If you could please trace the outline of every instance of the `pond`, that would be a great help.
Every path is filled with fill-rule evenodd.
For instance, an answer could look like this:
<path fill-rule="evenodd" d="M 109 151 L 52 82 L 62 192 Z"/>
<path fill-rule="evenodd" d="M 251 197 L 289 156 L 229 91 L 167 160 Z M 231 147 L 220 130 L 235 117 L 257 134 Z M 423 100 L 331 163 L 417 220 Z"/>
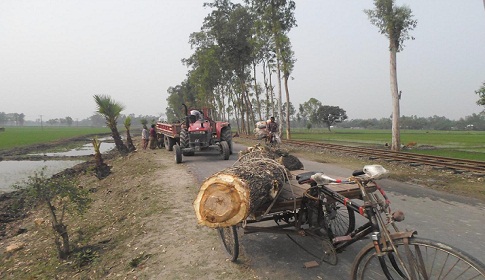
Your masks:
<path fill-rule="evenodd" d="M 45 175 L 49 177 L 63 170 L 74 166 L 82 162 L 78 160 L 47 160 L 45 161 L 0 161 L 0 193 L 6 192 L 10 192 L 16 190 L 11 186 L 14 184 L 20 183 L 25 180 L 27 180 L 29 176 L 33 176 L 35 172 L 39 172 L 46 165 Z"/>
<path fill-rule="evenodd" d="M 51 152 L 31 154 L 29 155 L 43 155 L 49 157 L 58 157 L 63 156 L 70 157 L 81 156 L 94 155 L 94 149 L 92 143 L 88 143 L 80 147 L 64 152 Z M 103 153 L 107 152 L 111 150 L 115 147 L 115 143 L 105 142 L 103 141 L 100 146 L 100 152 Z M 100 141 L 102 140 L 104 139 L 100 139 Z"/>
<path fill-rule="evenodd" d="M 34 155 L 43 155 L 45 160 L 37 161 L 28 160 L 16 161 L 0 161 L 0 193 L 15 191 L 12 185 L 20 183 L 28 179 L 29 176 L 33 176 L 35 172 L 39 172 L 44 166 L 46 167 L 45 174 L 48 177 L 83 162 L 82 160 L 77 160 L 76 157 L 94 155 L 94 147 L 89 143 L 77 148 L 64 152 L 41 153 L 31 154 Z M 105 153 L 111 150 L 115 147 L 114 143 L 103 142 L 100 147 L 101 153 Z M 64 157 L 69 158 L 65 160 L 58 160 L 58 157 Z M 56 160 L 49 160 L 49 157 L 56 157 Z"/>

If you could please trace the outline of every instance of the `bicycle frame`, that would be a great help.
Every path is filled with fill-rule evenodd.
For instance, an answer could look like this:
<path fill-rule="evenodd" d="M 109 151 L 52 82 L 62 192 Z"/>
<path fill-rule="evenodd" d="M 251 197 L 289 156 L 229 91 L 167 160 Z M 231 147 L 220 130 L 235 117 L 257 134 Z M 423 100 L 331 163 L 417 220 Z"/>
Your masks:
<path fill-rule="evenodd" d="M 411 237 L 413 233 L 400 233 L 395 223 L 395 221 L 390 212 L 389 206 L 389 202 L 383 190 L 376 184 L 377 188 L 385 199 L 385 204 L 373 193 L 369 193 L 366 188 L 366 185 L 371 182 L 376 183 L 371 179 L 365 179 L 357 177 L 351 177 L 350 181 L 356 183 L 359 187 L 364 203 L 362 204 L 350 200 L 346 197 L 330 189 L 325 185 L 317 185 L 319 196 L 321 192 L 327 197 L 339 202 L 353 211 L 368 219 L 368 222 L 355 230 L 348 236 L 342 238 L 337 237 L 333 240 L 336 252 L 341 252 L 347 247 L 366 236 L 371 234 L 372 241 L 384 273 L 388 279 L 392 279 L 388 270 L 387 266 L 384 265 L 383 260 L 387 252 L 391 251 L 395 253 L 401 266 L 399 268 L 394 257 L 390 255 L 393 266 L 402 276 L 411 279 L 410 275 L 397 251 L 393 242 L 393 235 L 398 236 L 404 236 Z M 385 212 L 388 221 L 387 225 L 380 213 Z M 387 226 L 392 226 L 396 233 L 392 235 Z M 384 249 L 383 244 L 386 244 Z"/>

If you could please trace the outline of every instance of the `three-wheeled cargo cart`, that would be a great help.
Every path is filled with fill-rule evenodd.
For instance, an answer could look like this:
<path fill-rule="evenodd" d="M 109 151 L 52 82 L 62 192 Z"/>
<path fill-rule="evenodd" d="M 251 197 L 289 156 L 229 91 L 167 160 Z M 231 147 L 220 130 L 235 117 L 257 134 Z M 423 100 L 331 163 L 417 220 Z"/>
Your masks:
<path fill-rule="evenodd" d="M 404 213 L 400 211 L 391 212 L 390 202 L 384 191 L 375 181 L 386 175 L 387 170 L 379 165 L 366 165 L 362 170 L 354 171 L 351 177 L 343 180 L 334 179 L 321 173 L 307 172 L 296 175 L 296 179 L 286 184 L 276 200 L 260 208 L 258 213 L 238 224 L 218 229 L 222 242 L 232 261 L 236 260 L 239 254 L 238 227 L 242 228 L 245 233 L 262 232 L 285 233 L 292 239 L 296 235 L 304 236 L 305 244 L 310 243 L 314 245 L 299 246 L 318 260 L 334 265 L 337 263 L 337 254 L 355 242 L 370 237 L 370 242 L 360 250 L 355 257 L 350 270 L 350 279 L 485 279 L 485 265 L 462 250 L 442 242 L 416 237 L 417 232 L 412 230 L 400 231 L 396 223 L 404 220 Z M 367 221 L 355 229 L 355 213 L 361 216 Z M 270 220 L 276 222 L 276 226 L 258 226 L 254 224 Z M 306 263 L 307 267 L 318 265 L 316 261 Z"/>
<path fill-rule="evenodd" d="M 292 236 L 296 235 L 308 237 L 314 240 L 311 246 L 305 248 L 301 246 L 304 250 L 318 259 L 333 264 L 337 263 L 333 242 L 338 242 L 350 238 L 349 234 L 355 230 L 355 214 L 349 206 L 343 204 L 328 196 L 315 197 L 310 185 L 306 183 L 315 172 L 298 170 L 291 171 L 292 177 L 283 187 L 275 200 L 265 204 L 243 222 L 231 227 L 217 228 L 224 247 L 233 262 L 238 258 L 239 250 L 238 228 L 245 234 L 261 232 L 287 234 L 290 239 L 298 244 Z M 355 199 L 362 200 L 362 194 L 357 184 L 350 183 L 344 184 L 329 185 L 332 190 L 344 196 L 350 200 Z M 374 192 L 377 185 L 371 184 L 366 188 L 370 192 Z M 266 221 L 274 221 L 276 225 L 267 225 Z"/>

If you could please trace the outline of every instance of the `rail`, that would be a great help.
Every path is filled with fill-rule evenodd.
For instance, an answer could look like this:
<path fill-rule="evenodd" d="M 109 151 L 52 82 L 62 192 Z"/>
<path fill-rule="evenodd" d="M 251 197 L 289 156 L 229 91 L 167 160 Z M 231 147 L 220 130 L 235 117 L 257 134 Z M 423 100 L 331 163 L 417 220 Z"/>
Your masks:
<path fill-rule="evenodd" d="M 317 142 L 293 140 L 286 140 L 282 139 L 282 143 L 291 145 L 317 148 L 345 152 L 357 155 L 367 156 L 372 159 L 380 159 L 390 162 L 394 161 L 412 166 L 428 165 L 438 169 L 447 169 L 452 170 L 456 173 L 466 173 L 468 172 L 476 176 L 485 176 L 485 161 L 470 160 L 428 155 L 424 155 L 412 153 L 392 151 L 383 149 L 372 148 L 360 146 L 350 146 Z M 240 135 L 250 140 L 255 138 L 250 135 Z"/>

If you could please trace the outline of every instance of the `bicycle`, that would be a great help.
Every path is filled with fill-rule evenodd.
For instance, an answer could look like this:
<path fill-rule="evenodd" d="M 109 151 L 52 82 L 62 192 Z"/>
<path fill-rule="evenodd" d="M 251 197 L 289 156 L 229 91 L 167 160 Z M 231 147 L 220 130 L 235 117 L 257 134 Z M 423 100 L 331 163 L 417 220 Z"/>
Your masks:
<path fill-rule="evenodd" d="M 387 171 L 381 165 L 369 165 L 355 172 L 348 179 L 338 180 L 317 172 L 306 172 L 296 176 L 298 184 L 306 184 L 310 186 L 299 199 L 299 207 L 294 206 L 293 209 L 283 206 L 283 202 L 274 202 L 259 219 L 245 221 L 239 225 L 246 232 L 276 232 L 290 234 L 291 232 L 313 238 L 320 244 L 320 260 L 335 265 L 337 261 L 337 254 L 352 244 L 370 235 L 372 242 L 360 250 L 353 262 L 350 275 L 352 279 L 485 279 L 485 265 L 470 255 L 454 247 L 428 239 L 417 238 L 415 231 L 400 231 L 396 224 L 404 219 L 404 215 L 401 211 L 391 212 L 390 201 L 382 188 L 375 181 L 386 175 Z M 239 250 L 236 226 L 218 229 L 225 249 L 230 254 L 232 262 L 236 260 Z M 368 221 L 356 229 L 350 228 L 356 225 L 348 215 L 344 229 L 336 230 L 335 221 L 336 215 L 330 215 L 328 209 L 344 210 L 363 216 Z M 354 193 L 351 197 L 335 190 L 335 186 L 344 184 L 357 186 L 360 196 L 356 197 Z M 277 226 L 264 228 L 251 226 L 250 224 L 271 219 L 277 222 Z M 295 227 L 293 231 L 285 230 L 289 227 Z"/>

